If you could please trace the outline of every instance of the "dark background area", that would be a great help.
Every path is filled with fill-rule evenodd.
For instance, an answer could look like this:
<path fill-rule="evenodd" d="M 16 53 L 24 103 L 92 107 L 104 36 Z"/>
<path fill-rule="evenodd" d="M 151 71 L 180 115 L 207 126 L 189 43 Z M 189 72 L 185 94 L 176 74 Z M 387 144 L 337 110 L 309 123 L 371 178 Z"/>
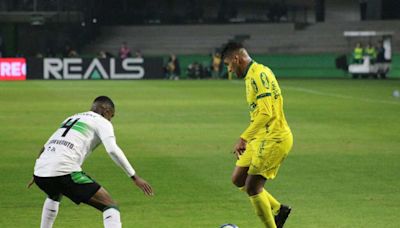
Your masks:
<path fill-rule="evenodd" d="M 130 25 L 168 25 L 209 24 L 267 23 L 293 23 L 296 27 L 301 28 L 308 24 L 317 23 L 326 21 L 332 6 L 350 3 L 359 8 L 359 20 L 393 20 L 400 19 L 400 2 L 396 0 L 357 0 L 349 1 L 315 0 L 311 1 L 301 0 L 202 0 L 154 0 L 150 1 L 142 0 L 0 0 L 0 56 L 28 56 L 43 55 L 47 56 L 60 55 L 64 52 L 65 48 L 72 47 L 79 52 L 85 45 L 89 44 L 99 37 L 102 26 Z M 341 11 L 340 7 L 334 10 Z"/>

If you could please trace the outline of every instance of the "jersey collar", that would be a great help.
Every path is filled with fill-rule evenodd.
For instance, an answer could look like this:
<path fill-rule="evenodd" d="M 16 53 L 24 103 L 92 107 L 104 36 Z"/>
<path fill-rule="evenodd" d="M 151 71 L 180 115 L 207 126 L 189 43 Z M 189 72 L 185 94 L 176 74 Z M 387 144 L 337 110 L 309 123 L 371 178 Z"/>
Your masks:
<path fill-rule="evenodd" d="M 246 70 L 244 72 L 242 76 L 242 78 L 246 78 L 247 74 L 249 70 L 253 64 L 254 63 L 255 63 L 252 59 L 246 68 Z"/>
<path fill-rule="evenodd" d="M 110 121 L 105 118 L 105 117 L 100 114 L 93 111 L 89 111 L 90 113 L 94 115 L 104 119 L 110 122 Z"/>

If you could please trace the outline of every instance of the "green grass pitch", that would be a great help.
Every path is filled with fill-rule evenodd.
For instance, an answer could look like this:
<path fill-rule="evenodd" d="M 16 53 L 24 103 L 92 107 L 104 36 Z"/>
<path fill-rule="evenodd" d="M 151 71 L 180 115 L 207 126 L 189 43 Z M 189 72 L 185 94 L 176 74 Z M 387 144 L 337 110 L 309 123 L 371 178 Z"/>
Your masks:
<path fill-rule="evenodd" d="M 140 175 L 151 183 L 157 194 L 151 198 L 145 197 L 113 162 L 101 146 L 87 159 L 83 168 L 110 192 L 114 199 L 119 203 L 124 227 L 153 228 L 157 227 L 172 228 L 196 227 L 201 228 L 215 228 L 224 223 L 233 223 L 242 228 L 262 227 L 245 194 L 239 191 L 231 184 L 230 177 L 235 160 L 230 152 L 237 138 L 249 122 L 243 81 L 27 81 L 25 82 L 0 82 L 0 174 L 0 227 L 39 227 L 44 194 L 35 186 L 28 191 L 25 187 L 31 176 L 35 159 L 42 145 L 65 117 L 71 114 L 88 110 L 93 99 L 99 95 L 107 95 L 113 98 L 116 104 L 116 116 L 113 121 L 118 142 Z M 285 228 L 338 228 L 342 227 L 373 228 L 379 227 L 392 228 L 400 227 L 400 183 L 399 179 L 400 163 L 400 99 L 392 98 L 392 91 L 400 88 L 400 80 L 316 80 L 282 79 L 280 83 L 284 94 L 286 115 L 294 135 L 294 147 L 275 180 L 267 183 L 267 189 L 282 202 L 289 204 L 294 208 Z M 75 206 L 69 199 L 64 198 L 54 227 L 102 227 L 102 214 L 86 205 Z"/>

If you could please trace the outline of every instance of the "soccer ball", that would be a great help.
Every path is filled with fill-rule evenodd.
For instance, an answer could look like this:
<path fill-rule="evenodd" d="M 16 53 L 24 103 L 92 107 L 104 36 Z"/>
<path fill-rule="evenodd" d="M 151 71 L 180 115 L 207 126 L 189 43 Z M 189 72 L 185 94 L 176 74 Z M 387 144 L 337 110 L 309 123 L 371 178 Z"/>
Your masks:
<path fill-rule="evenodd" d="M 224 224 L 219 227 L 221 228 L 239 228 L 237 225 L 233 224 Z"/>

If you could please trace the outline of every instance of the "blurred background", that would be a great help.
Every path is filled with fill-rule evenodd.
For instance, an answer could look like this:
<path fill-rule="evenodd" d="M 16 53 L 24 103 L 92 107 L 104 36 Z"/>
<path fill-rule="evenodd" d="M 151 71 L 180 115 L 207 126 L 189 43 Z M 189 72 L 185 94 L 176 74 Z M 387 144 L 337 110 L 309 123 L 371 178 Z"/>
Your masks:
<path fill-rule="evenodd" d="M 395 0 L 213 0 L 154 0 L 150 1 L 138 0 L 0 0 L 0 57 L 44 58 L 49 57 L 99 58 L 154 57 L 162 58 L 162 71 L 155 78 L 183 79 L 188 78 L 230 78 L 222 66 L 218 53 L 222 45 L 229 41 L 243 42 L 250 52 L 255 55 L 257 60 L 271 66 L 279 76 L 287 77 L 342 77 L 350 75 L 359 76 L 348 72 L 348 65 L 354 62 L 354 49 L 358 41 L 365 50 L 369 44 L 375 48 L 375 57 L 371 57 L 372 63 L 379 53 L 379 49 L 385 38 L 389 41 L 386 47 L 387 57 L 386 62 L 397 62 L 400 45 L 400 2 Z M 400 76 L 400 69 L 391 64 L 384 74 L 393 77 Z M 369 31 L 378 33 L 350 36 L 343 35 L 347 31 Z"/>

